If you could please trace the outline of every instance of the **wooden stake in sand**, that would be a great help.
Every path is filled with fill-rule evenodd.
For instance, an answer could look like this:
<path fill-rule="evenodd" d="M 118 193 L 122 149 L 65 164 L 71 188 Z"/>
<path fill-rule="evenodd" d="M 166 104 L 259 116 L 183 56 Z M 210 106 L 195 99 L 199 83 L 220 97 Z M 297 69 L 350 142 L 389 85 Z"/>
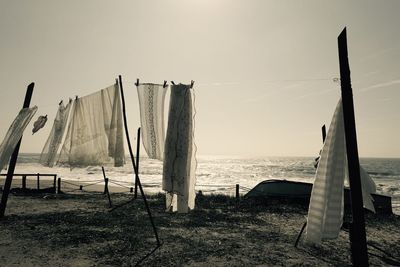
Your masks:
<path fill-rule="evenodd" d="M 122 104 L 125 133 L 126 135 L 128 146 L 129 151 L 135 174 L 135 180 L 137 183 L 147 212 L 152 226 L 157 243 L 157 247 L 156 249 L 161 246 L 161 243 L 158 236 L 157 230 L 154 223 L 149 206 L 148 205 L 147 200 L 145 195 L 139 178 L 137 165 L 136 164 L 131 145 L 129 134 L 127 123 L 126 114 L 125 101 L 122 82 L 122 78 L 120 74 L 119 76 L 119 88 L 120 88 Z M 138 134 L 139 134 L 137 138 L 139 138 L 140 134 L 140 129 L 139 127 Z"/>
<path fill-rule="evenodd" d="M 112 207 L 112 203 L 111 198 L 109 192 L 108 183 L 109 185 L 109 180 L 106 176 L 104 167 L 102 165 L 102 171 L 105 185 L 104 188 L 104 193 L 102 194 L 107 194 L 107 197 L 109 202 L 109 206 L 110 208 Z"/>
<path fill-rule="evenodd" d="M 343 106 L 343 110 L 345 134 L 348 165 L 352 214 L 352 221 L 350 229 L 350 242 L 353 266 L 369 266 L 366 240 L 365 223 L 360 174 L 360 168 L 357 143 L 353 97 L 351 84 L 349 63 L 348 60 L 347 37 L 346 27 L 338 37 L 339 65 L 340 65 L 341 91 Z"/>
<path fill-rule="evenodd" d="M 1 201 L 0 206 L 0 218 L 3 218 L 5 213 L 6 205 L 7 205 L 8 195 L 9 195 L 13 177 L 16 164 L 22 139 L 22 136 L 15 148 L 10 160 L 3 192 Z M 34 83 L 32 83 L 28 85 L 27 89 L 23 106 L 23 108 L 29 108 L 31 99 L 32 97 L 34 87 Z"/>
<path fill-rule="evenodd" d="M 139 165 L 140 147 L 140 140 L 141 128 L 138 128 L 137 133 L 137 142 L 136 159 L 136 164 L 135 181 L 135 187 L 134 198 L 137 199 L 138 187 L 138 181 L 139 169 Z"/>
<path fill-rule="evenodd" d="M 61 188 L 61 177 L 59 177 L 57 181 L 58 184 L 57 189 L 57 193 L 60 194 L 62 193 Z"/>
<path fill-rule="evenodd" d="M 324 124 L 321 129 L 322 133 L 322 138 L 324 144 L 326 137 L 326 128 L 325 124 Z"/>

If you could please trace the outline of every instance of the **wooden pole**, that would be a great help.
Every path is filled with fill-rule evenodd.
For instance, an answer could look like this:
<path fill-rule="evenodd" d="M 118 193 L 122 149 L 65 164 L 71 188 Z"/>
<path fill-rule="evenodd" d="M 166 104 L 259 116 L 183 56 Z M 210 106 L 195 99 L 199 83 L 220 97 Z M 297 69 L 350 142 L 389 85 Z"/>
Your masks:
<path fill-rule="evenodd" d="M 41 174 L 37 173 L 37 190 L 41 189 L 40 188 L 40 175 Z"/>
<path fill-rule="evenodd" d="M 341 91 L 343 106 L 343 110 L 345 134 L 347 155 L 349 177 L 352 215 L 352 221 L 350 229 L 350 242 L 353 266 L 369 266 L 366 238 L 365 223 L 360 174 L 360 168 L 357 143 L 353 97 L 352 92 L 349 63 L 348 60 L 347 37 L 346 27 L 338 37 L 339 60 L 341 83 Z"/>
<path fill-rule="evenodd" d="M 140 145 L 140 136 L 141 128 L 138 128 L 137 133 L 137 142 L 136 159 L 136 167 L 137 169 L 135 177 L 135 189 L 134 198 L 137 199 L 138 187 L 138 182 L 137 182 L 139 171 L 139 163 Z"/>
<path fill-rule="evenodd" d="M 239 205 L 240 198 L 239 191 L 240 187 L 239 184 L 236 184 L 236 209 L 238 209 Z"/>
<path fill-rule="evenodd" d="M 26 175 L 23 175 L 22 178 L 22 188 L 24 192 L 26 189 Z"/>
<path fill-rule="evenodd" d="M 322 129 L 322 138 L 324 144 L 326 137 L 326 128 L 325 124 L 323 125 L 321 131 Z"/>
<path fill-rule="evenodd" d="M 57 184 L 56 186 L 57 175 L 54 175 L 53 180 L 54 194 L 57 192 Z"/>
<path fill-rule="evenodd" d="M 57 193 L 60 194 L 61 192 L 61 177 L 58 178 L 58 182 Z"/>
<path fill-rule="evenodd" d="M 148 205 L 147 200 L 142 187 L 139 176 L 138 175 L 138 170 L 136 166 L 135 159 L 133 153 L 131 144 L 129 136 L 128 126 L 127 125 L 126 112 L 124 95 L 121 75 L 119 75 L 119 84 L 121 95 L 123 114 L 125 132 L 127 140 L 128 146 L 129 151 L 134 171 L 135 171 L 135 180 L 136 180 L 140 190 L 150 221 L 154 232 L 158 247 L 161 246 L 161 243 L 158 236 L 157 230 L 154 223 L 149 206 Z"/>
<path fill-rule="evenodd" d="M 105 178 L 105 189 L 109 203 L 109 206 L 111 209 L 112 205 L 111 198 L 109 192 L 108 185 L 109 179 L 107 178 Z"/>
<path fill-rule="evenodd" d="M 0 218 L 4 217 L 6 207 L 11 187 L 13 177 L 18 156 L 21 143 L 22 139 L 22 137 L 21 137 L 14 150 L 10 160 L 3 192 L 1 201 L 0 206 Z M 30 102 L 32 97 L 34 87 L 34 83 L 32 83 L 28 85 L 24 101 L 23 108 L 27 108 L 30 106 Z"/>
<path fill-rule="evenodd" d="M 297 248 L 299 241 L 303 232 L 304 231 L 307 224 L 307 220 L 303 225 L 300 232 L 299 233 L 295 242 L 295 245 L 293 245 Z"/>
<path fill-rule="evenodd" d="M 106 178 L 107 180 L 105 172 L 103 165 L 102 167 L 103 179 L 104 179 L 105 185 L 103 194 L 104 194 L 108 193 L 106 191 Z"/>
<path fill-rule="evenodd" d="M 104 167 L 102 165 L 102 171 L 105 184 L 104 189 L 104 193 L 102 194 L 107 194 L 108 199 L 109 203 L 109 206 L 111 209 L 112 205 L 111 198 L 109 192 L 108 186 L 109 182 L 109 180 L 106 176 Z"/>

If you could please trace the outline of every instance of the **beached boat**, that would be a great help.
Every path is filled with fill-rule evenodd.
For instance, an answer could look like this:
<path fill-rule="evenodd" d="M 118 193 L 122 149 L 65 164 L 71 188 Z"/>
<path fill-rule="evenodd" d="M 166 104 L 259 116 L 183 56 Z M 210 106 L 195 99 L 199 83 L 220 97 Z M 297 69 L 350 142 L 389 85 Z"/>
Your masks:
<path fill-rule="evenodd" d="M 299 201 L 308 203 L 310 199 L 313 184 L 311 183 L 283 180 L 272 179 L 270 180 L 266 180 L 258 184 L 243 197 L 249 199 L 283 199 Z M 392 214 L 392 210 L 391 197 L 386 195 L 378 194 L 372 194 L 374 201 L 374 205 L 376 213 L 383 214 Z M 345 188 L 344 195 L 344 203 L 346 211 L 350 206 L 350 192 L 349 188 Z"/>

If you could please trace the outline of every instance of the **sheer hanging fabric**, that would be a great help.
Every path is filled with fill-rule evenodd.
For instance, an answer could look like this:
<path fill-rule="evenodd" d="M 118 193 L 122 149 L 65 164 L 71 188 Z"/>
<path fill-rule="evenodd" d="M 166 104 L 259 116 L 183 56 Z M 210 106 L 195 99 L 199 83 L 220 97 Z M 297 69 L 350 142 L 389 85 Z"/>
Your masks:
<path fill-rule="evenodd" d="M 19 113 L 12 123 L 7 132 L 0 146 L 0 172 L 6 166 L 9 161 L 12 154 L 16 146 L 23 135 L 25 129 L 38 109 L 35 105 L 34 107 L 30 108 L 25 108 L 21 109 Z"/>
<path fill-rule="evenodd" d="M 74 167 L 83 167 L 97 165 L 112 164 L 116 167 L 123 166 L 124 160 L 123 125 L 120 92 L 116 84 L 92 94 L 75 100 L 71 115 L 67 133 L 60 155 L 58 163 Z"/>
<path fill-rule="evenodd" d="M 332 239 L 337 238 L 342 224 L 343 212 L 343 203 L 344 185 L 345 177 L 348 177 L 345 137 L 342 101 L 340 100 L 336 107 L 321 154 L 311 195 L 307 221 L 306 236 L 306 241 L 310 243 L 318 244 L 324 239 Z M 362 186 L 364 207 L 374 211 L 371 193 L 375 193 L 375 183 L 360 165 L 361 180 Z"/>
<path fill-rule="evenodd" d="M 58 151 L 61 145 L 68 119 L 68 118 L 72 104 L 72 99 L 65 107 L 63 103 L 59 104 L 58 110 L 56 116 L 54 120 L 53 126 L 49 136 L 42 150 L 39 161 L 43 166 L 53 167 L 55 163 Z"/>
<path fill-rule="evenodd" d="M 190 209 L 194 209 L 195 203 L 195 184 L 196 180 L 195 173 L 197 165 L 196 158 L 196 149 L 194 141 L 194 97 L 190 85 L 171 85 L 171 91 L 167 133 L 165 143 L 165 149 L 163 169 L 163 180 L 162 187 L 166 192 L 166 200 L 167 210 L 172 211 L 177 211 L 181 213 L 186 213 Z"/>
<path fill-rule="evenodd" d="M 163 160 L 165 140 L 164 139 L 165 134 L 164 121 L 164 102 L 167 88 L 162 85 L 145 83 L 147 84 L 139 84 L 137 87 L 140 109 L 141 128 L 142 136 L 142 142 L 149 158 L 154 159 Z"/>

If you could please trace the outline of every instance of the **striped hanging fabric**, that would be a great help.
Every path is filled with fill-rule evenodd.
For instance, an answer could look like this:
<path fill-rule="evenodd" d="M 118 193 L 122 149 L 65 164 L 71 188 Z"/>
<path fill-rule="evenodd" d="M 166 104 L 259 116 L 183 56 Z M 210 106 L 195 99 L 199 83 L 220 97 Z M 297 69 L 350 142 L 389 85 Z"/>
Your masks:
<path fill-rule="evenodd" d="M 343 116 L 342 101 L 340 100 L 336 107 L 322 151 L 316 174 L 311 196 L 307 220 L 306 237 L 306 242 L 319 244 L 323 238 L 336 238 L 342 225 L 343 209 L 343 192 L 346 162 L 345 151 L 344 123 Z"/>
<path fill-rule="evenodd" d="M 306 241 L 310 243 L 318 244 L 324 239 L 330 239 L 337 238 L 342 224 L 343 212 L 343 206 L 344 182 L 348 180 L 348 171 L 346 151 L 344 123 L 342 103 L 340 98 L 333 116 L 325 142 L 322 150 L 317 169 L 311 196 L 307 220 Z M 360 176 L 362 188 L 363 202 L 364 207 L 375 213 L 375 211 L 371 194 L 376 192 L 376 187 L 374 182 L 365 170 L 360 165 Z"/>

